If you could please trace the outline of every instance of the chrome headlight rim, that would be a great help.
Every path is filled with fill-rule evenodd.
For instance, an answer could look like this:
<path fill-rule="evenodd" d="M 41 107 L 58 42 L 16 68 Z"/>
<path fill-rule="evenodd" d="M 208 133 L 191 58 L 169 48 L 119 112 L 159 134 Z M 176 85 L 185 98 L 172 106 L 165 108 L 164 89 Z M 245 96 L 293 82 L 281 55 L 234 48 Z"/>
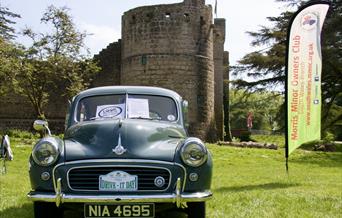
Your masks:
<path fill-rule="evenodd" d="M 180 153 L 181 158 L 183 162 L 184 163 L 189 166 L 192 167 L 199 167 L 206 163 L 208 159 L 208 151 L 206 147 L 202 141 L 200 139 L 196 138 L 189 138 L 187 139 L 186 139 L 181 148 Z M 189 155 L 187 150 L 189 147 L 190 146 L 195 146 L 193 145 L 197 146 L 197 150 L 199 147 L 200 153 L 201 151 L 203 156 L 202 156 L 201 160 L 193 160 L 189 159 Z"/>
<path fill-rule="evenodd" d="M 58 144 L 55 140 L 47 139 L 43 139 L 35 145 L 31 153 L 33 161 L 38 165 L 44 167 L 50 166 L 57 162 L 58 158 L 60 154 L 60 150 Z M 45 163 L 42 161 L 37 157 L 37 153 L 41 151 L 41 149 L 48 149 L 47 147 L 43 148 L 43 146 L 49 146 L 50 149 L 52 149 L 53 153 L 48 153 L 50 154 L 46 156 L 48 157 L 52 157 L 52 161 Z"/>

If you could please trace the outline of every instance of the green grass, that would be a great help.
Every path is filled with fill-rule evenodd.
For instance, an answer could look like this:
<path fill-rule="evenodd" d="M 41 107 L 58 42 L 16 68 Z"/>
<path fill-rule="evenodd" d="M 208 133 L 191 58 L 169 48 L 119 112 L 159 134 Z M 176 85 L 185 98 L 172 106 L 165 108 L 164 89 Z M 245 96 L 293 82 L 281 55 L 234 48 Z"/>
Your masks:
<path fill-rule="evenodd" d="M 214 193 L 214 199 L 208 203 L 209 209 L 209 213 L 208 217 L 280 217 L 342 217 L 342 153 L 332 153 L 312 152 L 300 150 L 295 151 L 291 156 L 289 166 L 289 175 L 286 174 L 283 155 L 283 150 L 271 150 L 251 149 L 224 147 L 219 147 L 215 145 L 209 145 L 214 157 L 214 172 L 212 189 Z"/>
<path fill-rule="evenodd" d="M 284 148 L 285 146 L 285 136 L 283 135 L 252 135 L 251 138 L 253 141 L 265 143 L 270 143 L 275 144 L 280 148 Z"/>
<path fill-rule="evenodd" d="M 32 203 L 26 199 L 26 195 L 30 189 L 30 184 L 28 174 L 28 158 L 30 154 L 32 148 L 33 140 L 23 139 L 24 142 L 20 142 L 20 139 L 11 138 L 11 147 L 13 151 L 14 155 L 14 160 L 10 162 L 6 162 L 7 168 L 7 174 L 0 174 L 0 218 L 26 218 L 33 217 L 32 207 Z M 0 166 L 1 167 L 3 166 L 1 161 Z"/>
<path fill-rule="evenodd" d="M 262 143 L 272 143 L 277 145 L 279 149 L 280 148 L 284 148 L 285 146 L 285 136 L 283 135 L 252 135 L 251 138 L 251 140 Z M 310 151 L 314 150 L 315 146 L 318 144 L 326 144 L 328 143 L 323 140 L 316 140 L 318 141 L 314 141 L 303 144 L 300 148 L 301 149 L 306 150 L 310 150 Z M 342 144 L 334 143 L 335 150 L 333 151 L 342 152 Z"/>
<path fill-rule="evenodd" d="M 2 135 L 7 134 L 10 138 L 25 139 L 39 139 L 39 134 L 37 133 L 33 134 L 32 132 L 22 130 L 14 129 L 9 129 L 11 130 L 4 131 L 0 131 L 0 135 Z"/>
<path fill-rule="evenodd" d="M 212 187 L 215 196 L 207 205 L 207 218 L 241 217 L 328 217 L 342 217 L 342 152 L 331 153 L 315 152 L 297 150 L 291 155 L 288 176 L 285 171 L 283 150 L 272 150 L 237 148 L 208 145 L 214 159 L 214 173 Z M 30 189 L 28 174 L 28 158 L 31 151 L 33 141 L 28 139 L 22 140 L 12 139 L 12 147 L 14 154 L 14 161 L 8 162 L 8 173 L 0 176 L 0 218 L 33 218 L 32 203 L 26 199 L 26 194 Z"/>

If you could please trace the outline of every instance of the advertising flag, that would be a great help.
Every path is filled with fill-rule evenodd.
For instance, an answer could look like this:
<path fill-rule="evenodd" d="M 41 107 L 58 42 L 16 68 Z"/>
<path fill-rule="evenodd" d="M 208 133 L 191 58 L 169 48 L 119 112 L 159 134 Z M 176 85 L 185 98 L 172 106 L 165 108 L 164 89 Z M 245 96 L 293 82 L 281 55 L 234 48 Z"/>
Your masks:
<path fill-rule="evenodd" d="M 287 118 L 286 147 L 286 159 L 288 155 L 301 145 L 306 142 L 320 139 L 321 125 L 321 77 L 322 61 L 320 39 L 323 24 L 330 5 L 329 1 L 310 1 L 308 4 L 298 10 L 293 17 L 290 23 L 288 34 L 287 60 L 286 75 L 287 76 L 286 83 Z"/>

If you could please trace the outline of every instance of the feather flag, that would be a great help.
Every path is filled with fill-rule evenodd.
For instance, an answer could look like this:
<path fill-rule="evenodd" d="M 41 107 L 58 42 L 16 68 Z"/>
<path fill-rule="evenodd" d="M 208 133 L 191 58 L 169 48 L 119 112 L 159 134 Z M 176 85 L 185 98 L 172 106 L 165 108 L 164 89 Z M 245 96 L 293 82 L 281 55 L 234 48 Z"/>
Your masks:
<path fill-rule="evenodd" d="M 287 117 L 286 122 L 287 126 L 286 135 L 286 168 L 290 153 L 304 143 L 307 142 L 320 139 L 321 125 L 321 77 L 322 61 L 320 39 L 323 24 L 330 5 L 330 1 L 310 1 L 296 12 L 292 18 L 288 30 L 286 72 L 286 105 Z"/>

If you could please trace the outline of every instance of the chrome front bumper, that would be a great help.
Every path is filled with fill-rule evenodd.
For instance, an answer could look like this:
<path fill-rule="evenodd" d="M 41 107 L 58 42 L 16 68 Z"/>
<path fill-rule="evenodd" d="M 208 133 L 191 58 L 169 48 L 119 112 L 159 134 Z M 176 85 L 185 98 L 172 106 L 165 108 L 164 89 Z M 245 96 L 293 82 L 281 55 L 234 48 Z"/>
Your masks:
<path fill-rule="evenodd" d="M 212 197 L 212 193 L 209 191 L 200 192 L 192 193 L 181 193 L 181 180 L 182 179 L 178 178 L 176 186 L 174 193 L 169 194 L 133 195 L 86 195 L 68 194 L 64 194 L 61 190 L 61 181 L 59 178 L 57 181 L 57 185 L 55 193 L 31 192 L 26 196 L 33 201 L 51 202 L 55 202 L 58 207 L 63 203 L 115 203 L 113 202 L 120 203 L 148 202 L 161 203 L 175 203 L 179 207 L 183 207 L 184 203 L 189 202 L 200 202 L 208 200 Z"/>

